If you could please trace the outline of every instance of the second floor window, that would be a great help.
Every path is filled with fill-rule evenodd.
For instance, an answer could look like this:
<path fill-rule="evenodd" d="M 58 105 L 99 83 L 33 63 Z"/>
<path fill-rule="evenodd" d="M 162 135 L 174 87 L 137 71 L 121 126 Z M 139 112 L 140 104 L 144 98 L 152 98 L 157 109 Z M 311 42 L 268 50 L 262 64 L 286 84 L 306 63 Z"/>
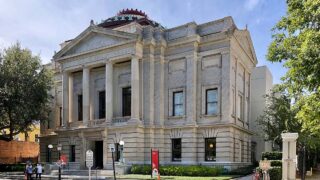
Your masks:
<path fill-rule="evenodd" d="M 125 116 L 131 116 L 131 87 L 126 87 L 128 88 L 123 88 L 122 91 L 122 115 Z"/>
<path fill-rule="evenodd" d="M 180 116 L 184 115 L 184 96 L 183 91 L 176 91 L 178 92 L 173 92 L 173 116 Z"/>
<path fill-rule="evenodd" d="M 105 109 L 106 111 L 105 104 L 106 101 L 105 96 L 105 91 L 100 91 L 99 94 L 99 119 L 105 118 Z"/>
<path fill-rule="evenodd" d="M 243 99 L 242 95 L 239 94 L 238 97 L 238 99 L 237 104 L 238 102 L 237 107 L 237 115 L 238 119 L 243 120 L 244 120 L 243 115 L 243 109 L 244 111 L 243 104 Z"/>
<path fill-rule="evenodd" d="M 83 105 L 82 101 L 83 103 L 82 98 L 82 94 L 80 95 L 78 95 L 78 121 L 82 121 L 83 117 L 83 110 L 82 112 L 83 106 L 81 105 Z"/>
<path fill-rule="evenodd" d="M 218 93 L 217 89 L 207 89 L 206 92 L 206 114 L 208 115 L 212 115 L 217 114 L 218 110 L 218 104 L 217 91 Z"/>

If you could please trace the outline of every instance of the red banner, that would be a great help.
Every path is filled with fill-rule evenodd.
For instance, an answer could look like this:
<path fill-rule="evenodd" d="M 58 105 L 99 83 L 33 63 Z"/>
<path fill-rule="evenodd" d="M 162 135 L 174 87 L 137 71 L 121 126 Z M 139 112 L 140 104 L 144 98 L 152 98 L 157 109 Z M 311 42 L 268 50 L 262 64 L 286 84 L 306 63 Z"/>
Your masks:
<path fill-rule="evenodd" d="M 152 174 L 154 175 L 159 174 L 159 151 L 157 150 L 153 150 L 152 148 L 151 153 L 151 160 Z"/>
<path fill-rule="evenodd" d="M 67 156 L 65 155 L 60 155 L 61 164 L 64 165 L 68 164 L 67 163 Z"/>

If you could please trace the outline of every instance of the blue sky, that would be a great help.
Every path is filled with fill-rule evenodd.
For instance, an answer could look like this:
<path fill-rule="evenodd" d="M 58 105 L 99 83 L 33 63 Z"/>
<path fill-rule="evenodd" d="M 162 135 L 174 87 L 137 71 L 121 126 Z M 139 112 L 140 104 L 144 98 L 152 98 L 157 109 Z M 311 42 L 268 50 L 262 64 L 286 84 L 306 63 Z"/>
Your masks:
<path fill-rule="evenodd" d="M 59 51 L 59 44 L 65 40 L 72 39 L 84 30 L 88 26 L 91 19 L 97 22 L 115 15 L 120 10 L 127 8 L 137 8 L 147 13 L 150 18 L 160 23 L 165 27 L 169 28 L 184 24 L 193 21 L 199 24 L 203 23 L 227 16 L 232 16 L 238 28 L 243 29 L 247 25 L 251 34 L 259 63 L 258 65 L 267 65 L 273 74 L 274 83 L 280 83 L 280 77 L 284 75 L 286 70 L 278 63 L 273 64 L 265 60 L 268 45 L 271 41 L 271 29 L 274 25 L 286 12 L 286 7 L 285 0 L 89 0 L 52 0 L 48 1 L 40 0 L 0 0 L 0 49 L 8 46 L 19 40 L 24 47 L 30 48 L 36 54 L 41 56 L 43 63 L 48 63 L 51 59 L 54 51 Z"/>

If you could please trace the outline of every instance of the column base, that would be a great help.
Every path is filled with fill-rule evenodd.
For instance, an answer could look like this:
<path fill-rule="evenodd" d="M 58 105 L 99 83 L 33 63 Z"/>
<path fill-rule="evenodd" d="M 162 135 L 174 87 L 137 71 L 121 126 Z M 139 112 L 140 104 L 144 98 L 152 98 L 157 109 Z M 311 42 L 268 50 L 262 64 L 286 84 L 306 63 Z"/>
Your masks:
<path fill-rule="evenodd" d="M 130 118 L 127 124 L 130 125 L 142 125 L 142 121 L 138 118 Z"/>

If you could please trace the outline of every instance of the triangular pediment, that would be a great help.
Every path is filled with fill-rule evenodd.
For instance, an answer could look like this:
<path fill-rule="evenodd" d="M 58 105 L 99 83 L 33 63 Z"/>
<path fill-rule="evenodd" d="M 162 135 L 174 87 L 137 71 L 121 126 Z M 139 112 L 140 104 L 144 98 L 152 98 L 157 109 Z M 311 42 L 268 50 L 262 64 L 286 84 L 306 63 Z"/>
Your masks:
<path fill-rule="evenodd" d="M 249 54 L 253 61 L 255 61 L 257 64 L 257 59 L 256 54 L 254 49 L 252 40 L 250 34 L 248 30 L 236 30 L 235 33 L 235 35 L 240 44 L 245 51 Z"/>
<path fill-rule="evenodd" d="M 136 34 L 117 31 L 109 29 L 105 29 L 100 27 L 90 27 L 88 28 L 78 36 L 74 39 L 67 43 L 59 52 L 54 55 L 54 59 L 57 59 L 61 57 L 74 55 L 79 54 L 106 47 L 109 47 L 137 39 L 138 35 Z"/>

